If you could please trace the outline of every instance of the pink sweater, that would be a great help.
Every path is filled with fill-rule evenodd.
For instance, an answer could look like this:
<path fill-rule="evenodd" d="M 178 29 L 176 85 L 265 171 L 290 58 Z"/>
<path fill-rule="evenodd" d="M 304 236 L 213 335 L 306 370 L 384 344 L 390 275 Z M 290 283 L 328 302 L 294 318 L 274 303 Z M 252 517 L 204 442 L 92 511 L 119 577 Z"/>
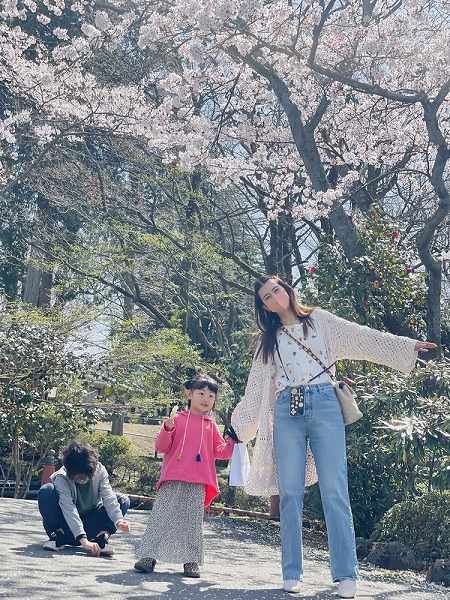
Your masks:
<path fill-rule="evenodd" d="M 234 443 L 231 439 L 226 442 L 220 433 L 217 425 L 213 418 L 209 416 L 194 415 L 187 411 L 181 411 L 175 417 L 175 430 L 169 431 L 162 427 L 155 441 L 155 448 L 157 452 L 164 454 L 160 477 L 156 487 L 159 488 L 163 482 L 173 480 L 205 484 L 205 496 L 204 505 L 208 507 L 219 492 L 215 463 L 215 459 L 226 460 L 231 459 Z"/>

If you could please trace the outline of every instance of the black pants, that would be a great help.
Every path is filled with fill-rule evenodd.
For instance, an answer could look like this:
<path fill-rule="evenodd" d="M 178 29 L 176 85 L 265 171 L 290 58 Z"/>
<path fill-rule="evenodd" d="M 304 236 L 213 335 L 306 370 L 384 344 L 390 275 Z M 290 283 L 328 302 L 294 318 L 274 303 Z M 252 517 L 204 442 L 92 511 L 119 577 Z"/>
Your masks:
<path fill-rule="evenodd" d="M 38 505 L 42 518 L 44 528 L 50 540 L 56 540 L 58 545 L 79 545 L 72 533 L 64 517 L 58 501 L 58 494 L 53 485 L 49 483 L 42 486 L 38 493 Z M 115 525 L 109 517 L 104 507 L 102 505 L 80 516 L 87 536 L 89 540 L 93 540 L 100 531 L 107 531 L 110 535 L 117 531 Z M 129 498 L 125 495 L 118 494 L 117 497 L 123 516 L 125 516 L 129 508 L 130 504 Z"/>

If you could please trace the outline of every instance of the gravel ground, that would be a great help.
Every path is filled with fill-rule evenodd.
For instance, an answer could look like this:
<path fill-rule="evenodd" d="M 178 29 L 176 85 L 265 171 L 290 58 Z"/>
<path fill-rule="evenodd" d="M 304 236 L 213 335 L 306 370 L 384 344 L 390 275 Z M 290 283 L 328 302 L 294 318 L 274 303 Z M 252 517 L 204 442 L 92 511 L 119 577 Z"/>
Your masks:
<path fill-rule="evenodd" d="M 45 539 L 35 501 L 0 499 L 0 542 L 2 563 L 0 574 L 0 598 L 42 600 L 54 599 L 77 600 L 85 598 L 111 600 L 141 600 L 165 598 L 178 600 L 231 600 L 285 600 L 288 596 L 280 590 L 279 527 L 277 523 L 220 517 L 206 517 L 205 528 L 206 562 L 199 580 L 181 578 L 179 565 L 158 565 L 156 573 L 152 577 L 134 572 L 134 545 L 145 528 L 147 513 L 139 511 L 131 511 L 129 517 L 132 528 L 130 535 L 119 534 L 113 537 L 115 556 L 110 559 L 96 559 L 88 556 L 80 549 L 68 548 L 56 554 L 41 550 L 41 542 Z M 366 600 L 450 600 L 450 592 L 444 588 L 424 583 L 424 574 L 389 572 L 362 565 L 358 598 Z M 327 553 L 321 537 L 306 531 L 304 591 L 298 596 L 305 599 L 334 599 L 334 588 L 329 577 Z"/>

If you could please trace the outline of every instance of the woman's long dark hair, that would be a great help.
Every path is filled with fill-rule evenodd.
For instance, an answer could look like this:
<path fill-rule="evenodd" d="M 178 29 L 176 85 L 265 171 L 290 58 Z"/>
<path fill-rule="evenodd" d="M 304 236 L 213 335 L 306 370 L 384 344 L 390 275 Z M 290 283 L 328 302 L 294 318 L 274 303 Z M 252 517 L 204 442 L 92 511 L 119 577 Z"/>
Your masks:
<path fill-rule="evenodd" d="M 261 333 L 261 341 L 256 356 L 262 351 L 264 364 L 268 362 L 269 356 L 273 356 L 276 348 L 276 337 L 278 329 L 282 326 L 282 322 L 277 313 L 267 311 L 258 292 L 268 281 L 272 280 L 285 289 L 289 296 L 290 308 L 298 317 L 299 321 L 303 323 L 303 327 L 305 338 L 308 334 L 308 328 L 312 326 L 310 316 L 315 308 L 301 304 L 296 297 L 295 290 L 291 286 L 276 275 L 270 276 L 263 276 L 255 281 L 254 287 L 255 297 L 255 314 L 257 325 Z"/>

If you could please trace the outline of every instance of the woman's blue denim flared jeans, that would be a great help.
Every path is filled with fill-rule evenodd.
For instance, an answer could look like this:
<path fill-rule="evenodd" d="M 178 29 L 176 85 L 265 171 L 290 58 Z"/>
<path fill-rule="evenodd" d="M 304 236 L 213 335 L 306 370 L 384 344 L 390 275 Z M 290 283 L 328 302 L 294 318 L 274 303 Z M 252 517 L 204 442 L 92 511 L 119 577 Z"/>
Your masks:
<path fill-rule="evenodd" d="M 345 427 L 339 402 L 331 384 L 306 385 L 304 389 L 305 398 L 303 415 L 293 416 L 289 414 L 289 389 L 282 390 L 277 397 L 274 412 L 274 447 L 277 466 L 280 501 L 280 514 L 283 580 L 303 580 L 302 520 L 306 456 L 308 440 L 312 450 L 318 474 L 320 491 L 327 529 L 330 557 L 331 574 L 334 582 L 346 579 L 357 579 L 358 573 L 354 528 L 348 490 Z"/>

